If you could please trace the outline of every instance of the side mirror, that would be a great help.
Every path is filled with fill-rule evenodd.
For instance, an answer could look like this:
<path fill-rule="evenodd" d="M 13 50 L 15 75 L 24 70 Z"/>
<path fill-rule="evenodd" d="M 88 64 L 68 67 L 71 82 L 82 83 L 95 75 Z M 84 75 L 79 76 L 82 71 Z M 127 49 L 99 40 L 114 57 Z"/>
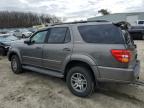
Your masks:
<path fill-rule="evenodd" d="M 30 44 L 31 42 L 31 40 L 29 39 L 27 39 L 23 42 L 26 44 Z"/>

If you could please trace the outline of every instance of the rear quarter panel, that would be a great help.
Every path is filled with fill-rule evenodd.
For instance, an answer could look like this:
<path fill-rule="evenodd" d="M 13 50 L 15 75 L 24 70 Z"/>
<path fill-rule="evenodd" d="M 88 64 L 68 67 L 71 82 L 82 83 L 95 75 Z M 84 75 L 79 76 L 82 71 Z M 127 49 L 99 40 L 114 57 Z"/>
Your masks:
<path fill-rule="evenodd" d="M 119 62 L 112 56 L 111 51 L 113 49 L 126 49 L 126 48 L 125 44 L 103 44 L 89 43 L 85 42 L 82 38 L 77 28 L 78 25 L 74 26 L 73 27 L 74 43 L 73 53 L 75 54 L 75 53 L 89 56 L 95 63 L 95 65 L 100 66 L 107 67 L 122 68 L 127 68 L 128 66 L 128 64 L 124 64 Z"/>

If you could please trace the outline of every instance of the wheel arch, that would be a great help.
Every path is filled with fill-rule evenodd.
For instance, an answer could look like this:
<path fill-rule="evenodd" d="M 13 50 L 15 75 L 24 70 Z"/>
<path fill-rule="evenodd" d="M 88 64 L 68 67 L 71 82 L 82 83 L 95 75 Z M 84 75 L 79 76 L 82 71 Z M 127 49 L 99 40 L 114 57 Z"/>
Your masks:
<path fill-rule="evenodd" d="M 88 70 L 89 68 L 94 79 L 95 82 L 97 79 L 98 76 L 99 78 L 99 73 L 97 68 L 95 68 L 90 64 L 84 60 L 80 60 L 74 59 L 76 60 L 70 60 L 66 65 L 64 71 L 64 78 L 66 79 L 67 74 L 69 70 L 70 69 L 75 66 L 83 66 L 88 68 Z"/>
<path fill-rule="evenodd" d="M 8 60 L 11 61 L 11 57 L 14 55 L 17 55 L 19 58 L 21 63 L 21 58 L 19 53 L 15 51 L 12 51 L 8 53 Z"/>

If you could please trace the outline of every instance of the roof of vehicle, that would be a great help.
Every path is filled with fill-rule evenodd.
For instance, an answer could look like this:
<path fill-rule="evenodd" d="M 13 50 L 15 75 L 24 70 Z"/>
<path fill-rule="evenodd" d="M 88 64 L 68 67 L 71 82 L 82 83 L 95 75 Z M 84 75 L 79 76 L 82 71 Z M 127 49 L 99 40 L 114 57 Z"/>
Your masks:
<path fill-rule="evenodd" d="M 74 25 L 80 26 L 81 25 L 95 25 L 108 24 L 114 24 L 116 26 L 121 28 L 122 29 L 126 29 L 127 30 L 131 25 L 127 22 L 122 22 L 124 21 L 115 23 L 104 20 L 97 20 L 93 21 L 81 21 L 75 22 L 61 23 L 52 24 L 47 27 L 43 28 L 37 31 L 47 30 L 48 28 L 57 27 L 65 27 L 66 25 L 66 27 Z"/>
<path fill-rule="evenodd" d="M 78 24 L 85 23 L 89 23 L 93 22 L 94 24 L 94 22 L 101 23 L 108 23 L 110 21 L 102 20 L 97 20 L 93 21 L 78 21 L 74 22 L 62 23 L 52 24 L 51 26 L 59 25 L 68 24 Z"/>
<path fill-rule="evenodd" d="M 111 24 L 113 23 L 105 20 L 97 20 L 93 21 L 82 21 L 72 22 L 64 23 L 60 23 L 52 24 L 47 27 L 43 28 L 37 31 L 46 30 L 49 28 L 54 27 L 59 27 L 71 25 L 79 25 L 92 24 L 92 25 L 95 24 Z"/>

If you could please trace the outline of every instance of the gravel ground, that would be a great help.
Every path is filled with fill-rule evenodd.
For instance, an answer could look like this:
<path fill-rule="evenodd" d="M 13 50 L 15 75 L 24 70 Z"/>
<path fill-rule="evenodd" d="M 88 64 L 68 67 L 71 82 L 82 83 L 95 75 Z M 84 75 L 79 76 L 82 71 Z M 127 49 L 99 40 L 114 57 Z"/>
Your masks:
<path fill-rule="evenodd" d="M 67 87 L 65 82 L 61 79 L 56 78 L 31 72 L 26 72 L 20 75 L 17 75 L 13 74 L 10 68 L 10 64 L 5 56 L 4 58 L 0 57 L 0 59 L 0 108 L 144 108 L 144 88 L 143 86 L 131 85 L 125 85 L 111 84 L 104 86 L 105 89 L 94 93 L 91 97 L 87 98 L 80 98 L 75 96 L 70 93 Z M 140 79 L 144 79 L 144 42 L 142 41 L 136 41 L 135 43 L 137 44 L 138 48 L 139 58 L 141 61 L 141 70 Z"/>

